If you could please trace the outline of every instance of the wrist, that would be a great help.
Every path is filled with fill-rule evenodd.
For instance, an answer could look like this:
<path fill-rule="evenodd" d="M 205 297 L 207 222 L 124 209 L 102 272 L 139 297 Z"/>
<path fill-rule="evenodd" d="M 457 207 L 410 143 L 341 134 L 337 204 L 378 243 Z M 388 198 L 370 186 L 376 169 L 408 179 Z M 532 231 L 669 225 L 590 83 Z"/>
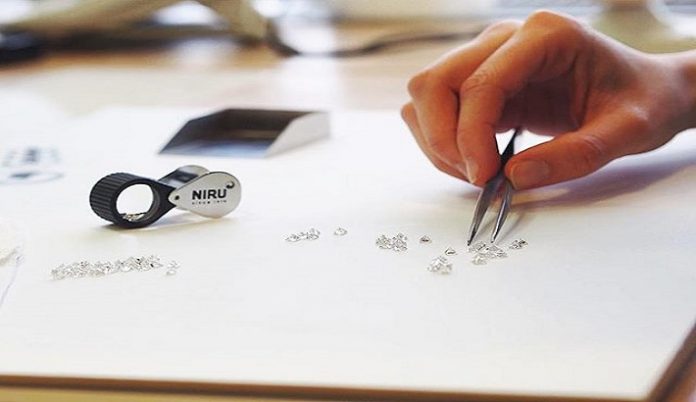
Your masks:
<path fill-rule="evenodd" d="M 683 83 L 683 87 L 686 91 L 687 98 L 687 114 L 685 117 L 689 128 L 696 128 L 696 51 L 691 51 L 680 53 L 675 55 L 677 67 Z"/>

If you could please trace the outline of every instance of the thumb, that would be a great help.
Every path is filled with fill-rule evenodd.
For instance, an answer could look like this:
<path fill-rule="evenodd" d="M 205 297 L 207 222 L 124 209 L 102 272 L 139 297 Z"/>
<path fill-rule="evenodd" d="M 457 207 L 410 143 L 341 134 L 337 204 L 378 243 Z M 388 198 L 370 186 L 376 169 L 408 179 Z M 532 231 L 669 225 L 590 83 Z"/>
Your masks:
<path fill-rule="evenodd" d="M 587 124 L 578 130 L 558 136 L 552 140 L 530 148 L 512 157 L 505 166 L 505 173 L 516 189 L 522 189 L 533 188 L 578 178 L 593 172 L 615 159 L 626 155 L 645 151 L 641 144 L 644 132 L 636 121 L 616 115 Z"/>

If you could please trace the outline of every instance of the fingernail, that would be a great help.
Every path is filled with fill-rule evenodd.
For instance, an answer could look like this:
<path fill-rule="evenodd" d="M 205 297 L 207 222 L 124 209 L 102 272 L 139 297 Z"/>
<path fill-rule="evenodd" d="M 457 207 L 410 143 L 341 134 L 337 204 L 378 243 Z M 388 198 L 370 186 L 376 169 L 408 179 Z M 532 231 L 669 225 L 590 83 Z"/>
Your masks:
<path fill-rule="evenodd" d="M 520 189 L 532 187 L 542 183 L 550 177 L 550 167 L 546 162 L 537 160 L 526 160 L 518 163 L 513 166 L 511 172 L 511 180 L 515 188 Z"/>
<path fill-rule="evenodd" d="M 470 183 L 475 183 L 477 179 L 478 173 L 478 169 L 479 171 L 478 165 L 474 160 L 469 158 L 465 158 L 464 161 L 465 174 L 468 179 Z"/>

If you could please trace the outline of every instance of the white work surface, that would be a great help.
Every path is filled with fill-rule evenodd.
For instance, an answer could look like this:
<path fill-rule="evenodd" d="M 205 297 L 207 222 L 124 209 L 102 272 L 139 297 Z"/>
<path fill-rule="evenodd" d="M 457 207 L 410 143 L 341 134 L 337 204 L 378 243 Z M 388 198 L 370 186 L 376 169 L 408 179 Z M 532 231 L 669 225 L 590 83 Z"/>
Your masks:
<path fill-rule="evenodd" d="M 122 109 L 101 112 L 79 122 L 70 122 L 36 141 L 59 146 L 65 163 L 65 179 L 46 183 L 1 187 L 0 208 L 5 218 L 21 228 L 25 239 L 23 260 L 0 308 L 0 375 L 19 375 L 280 385 L 507 395 L 522 395 L 645 400 L 675 356 L 696 322 L 696 133 L 684 133 L 660 151 L 621 160 L 582 180 L 518 194 L 500 244 L 522 237 L 530 243 L 524 250 L 509 250 L 509 257 L 476 267 L 465 250 L 465 238 L 478 189 L 435 171 L 421 154 L 396 113 L 342 113 L 334 116 L 332 138 L 266 160 L 157 156 L 157 152 L 189 115 L 191 111 Z M 139 230 L 115 230 L 91 212 L 87 200 L 91 186 L 101 177 L 116 170 L 157 178 L 185 163 L 234 173 L 242 183 L 242 204 L 228 217 L 213 221 L 173 211 L 154 226 Z M 180 262 L 179 274 L 167 277 L 163 269 L 83 279 L 52 280 L 49 273 L 57 264 L 83 260 L 109 260 L 153 254 Z M 450 276 L 428 273 L 426 264 L 450 246 L 459 251 Z M 373 242 L 380 234 L 407 233 L 410 249 L 401 253 L 378 249 Z M 321 239 L 290 244 L 284 241 L 286 235 L 312 227 L 322 231 Z M 19 138 L 7 137 L 6 143 L 33 141 L 24 134 Z M 340 225 L 349 231 L 343 238 L 331 234 Z M 419 244 L 418 237 L 428 234 L 433 244 Z M 0 276 L 0 292 L 13 276 Z"/>

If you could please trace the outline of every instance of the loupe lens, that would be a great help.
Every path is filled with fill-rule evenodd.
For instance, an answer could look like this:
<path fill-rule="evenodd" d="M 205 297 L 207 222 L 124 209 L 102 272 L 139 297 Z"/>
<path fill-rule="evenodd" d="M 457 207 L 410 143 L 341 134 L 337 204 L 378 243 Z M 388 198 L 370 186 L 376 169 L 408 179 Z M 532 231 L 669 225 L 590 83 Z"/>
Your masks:
<path fill-rule="evenodd" d="M 136 184 L 127 188 L 121 192 L 117 200 L 117 209 L 120 215 L 126 220 L 134 222 L 141 220 L 154 210 L 154 199 L 155 195 L 152 189 L 148 186 L 144 184 Z"/>

